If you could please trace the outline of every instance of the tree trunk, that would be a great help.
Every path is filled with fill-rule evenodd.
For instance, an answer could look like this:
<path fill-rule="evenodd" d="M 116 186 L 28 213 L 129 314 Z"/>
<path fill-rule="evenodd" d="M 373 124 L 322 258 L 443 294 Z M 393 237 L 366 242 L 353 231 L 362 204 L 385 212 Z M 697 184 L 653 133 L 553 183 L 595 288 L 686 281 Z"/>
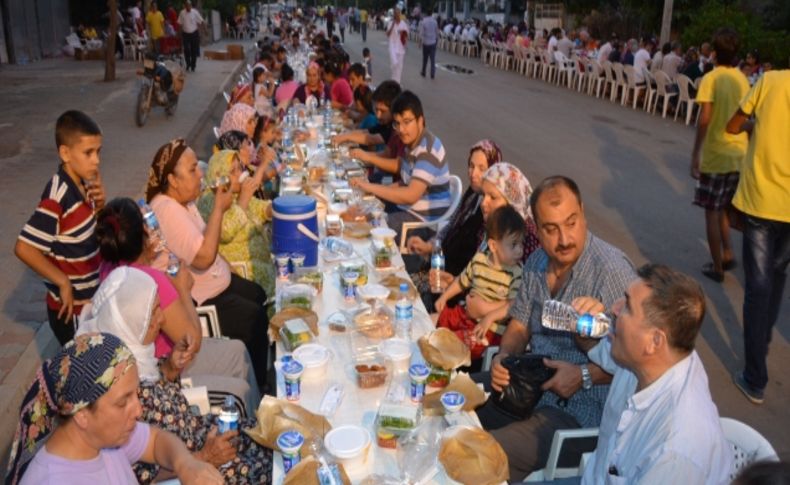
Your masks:
<path fill-rule="evenodd" d="M 105 56 L 105 69 L 104 80 L 105 82 L 114 81 L 116 77 L 116 62 L 115 49 L 119 25 L 118 24 L 118 5 L 117 0 L 108 0 L 109 14 L 110 18 L 109 29 L 109 33 L 107 41 Z"/>

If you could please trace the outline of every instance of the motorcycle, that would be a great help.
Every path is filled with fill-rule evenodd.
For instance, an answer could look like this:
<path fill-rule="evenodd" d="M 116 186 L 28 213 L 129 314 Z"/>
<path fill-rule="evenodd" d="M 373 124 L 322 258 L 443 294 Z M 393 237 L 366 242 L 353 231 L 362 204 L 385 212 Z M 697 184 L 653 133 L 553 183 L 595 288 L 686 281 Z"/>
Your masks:
<path fill-rule="evenodd" d="M 183 88 L 184 80 L 183 59 L 178 55 L 176 62 L 167 65 L 161 56 L 157 57 L 153 54 L 146 54 L 143 64 L 143 69 L 136 71 L 141 80 L 136 109 L 135 118 L 137 125 L 143 127 L 153 106 L 163 106 L 168 117 L 175 114 L 180 92 Z"/>

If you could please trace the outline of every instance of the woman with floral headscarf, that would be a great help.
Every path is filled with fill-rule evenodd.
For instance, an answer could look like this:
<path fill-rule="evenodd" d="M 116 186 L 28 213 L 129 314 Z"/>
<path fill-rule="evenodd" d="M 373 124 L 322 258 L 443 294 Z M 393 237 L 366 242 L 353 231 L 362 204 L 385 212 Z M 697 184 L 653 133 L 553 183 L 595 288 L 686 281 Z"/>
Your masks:
<path fill-rule="evenodd" d="M 224 176 L 230 179 L 230 190 L 234 197 L 234 201 L 223 217 L 219 245 L 219 252 L 226 260 L 245 265 L 247 278 L 256 282 L 269 294 L 274 294 L 275 271 L 271 258 L 271 228 L 269 223 L 271 219 L 271 201 L 265 201 L 253 196 L 260 185 L 263 172 L 259 169 L 254 176 L 241 180 L 243 169 L 237 152 L 233 150 L 222 150 L 213 155 L 209 161 L 208 168 L 205 178 L 210 182 Z M 209 216 L 214 205 L 214 193 L 209 189 L 205 189 L 198 200 L 198 208 L 205 219 Z"/>
<path fill-rule="evenodd" d="M 221 136 L 226 133 L 234 130 L 246 133 L 249 138 L 253 136 L 257 120 L 257 113 L 253 107 L 243 103 L 239 103 L 234 105 L 227 111 L 223 115 L 219 130 L 219 135 Z"/>
<path fill-rule="evenodd" d="M 268 340 L 267 334 L 268 320 L 263 304 L 266 300 L 266 293 L 263 288 L 232 273 L 229 264 L 218 252 L 224 214 L 233 204 L 234 196 L 226 186 L 219 186 L 213 193 L 214 203 L 208 216 L 204 219 L 198 210 L 196 202 L 201 193 L 201 174 L 197 167 L 197 159 L 193 150 L 187 146 L 183 139 L 176 139 L 162 146 L 158 151 L 152 163 L 146 190 L 146 199 L 154 211 L 167 244 L 166 249 L 159 254 L 151 266 L 164 271 L 168 266 L 168 257 L 171 252 L 187 264 L 194 280 L 191 294 L 197 305 L 215 305 L 219 318 L 219 324 L 224 335 L 242 340 L 249 351 L 259 386 L 263 391 L 266 387 Z"/>
<path fill-rule="evenodd" d="M 476 143 L 470 148 L 468 164 L 469 187 L 463 195 L 458 208 L 446 226 L 432 239 L 426 242 L 421 236 L 410 236 L 407 241 L 407 246 L 411 254 L 415 254 L 429 259 L 435 244 L 441 244 L 446 264 L 442 277 L 445 286 L 449 285 L 456 276 L 461 273 L 472 258 L 483 240 L 484 220 L 481 208 L 483 174 L 502 159 L 501 151 L 494 141 L 485 139 Z M 410 273 L 428 311 L 433 311 L 433 302 L 434 296 L 431 291 L 429 279 L 430 261 L 421 261 L 419 269 Z"/>
<path fill-rule="evenodd" d="M 307 104 L 307 100 L 311 98 L 315 99 L 316 106 L 320 106 L 331 99 L 330 87 L 323 82 L 321 78 L 321 69 L 317 62 L 311 62 L 306 69 L 306 82 L 298 87 L 295 92 L 293 98 L 297 100 L 303 104 Z"/>
<path fill-rule="evenodd" d="M 154 463 L 175 471 L 182 484 L 223 484 L 222 476 L 210 465 L 190 454 L 184 443 L 172 434 L 138 421 L 142 410 L 136 394 L 139 382 L 136 360 L 129 348 L 115 335 L 101 333 L 88 333 L 76 337 L 65 345 L 55 357 L 43 364 L 23 400 L 20 411 L 20 419 L 12 445 L 6 484 L 23 484 L 56 483 L 66 485 L 93 483 L 130 485 L 138 483 L 131 466 L 136 461 Z M 155 335 L 146 334 L 143 338 L 153 339 Z"/>
<path fill-rule="evenodd" d="M 225 476 L 227 483 L 260 483 L 270 481 L 271 469 L 271 451 L 258 446 L 248 436 L 242 436 L 236 431 L 218 434 L 210 416 L 199 416 L 190 412 L 188 403 L 181 390 L 180 380 L 170 380 L 161 373 L 155 355 L 154 339 L 162 322 L 162 313 L 159 309 L 156 282 L 147 274 L 133 267 L 119 267 L 112 271 L 102 283 L 93 299 L 88 313 L 83 317 L 78 333 L 107 332 L 120 338 L 133 354 L 139 370 L 140 382 L 137 392 L 142 408 L 141 421 L 175 434 L 197 458 L 213 465 Z M 160 467 L 146 463 L 137 462 L 133 467 L 140 484 L 150 484 L 159 475 Z M 255 427 L 255 418 L 242 418 L 240 426 Z"/>

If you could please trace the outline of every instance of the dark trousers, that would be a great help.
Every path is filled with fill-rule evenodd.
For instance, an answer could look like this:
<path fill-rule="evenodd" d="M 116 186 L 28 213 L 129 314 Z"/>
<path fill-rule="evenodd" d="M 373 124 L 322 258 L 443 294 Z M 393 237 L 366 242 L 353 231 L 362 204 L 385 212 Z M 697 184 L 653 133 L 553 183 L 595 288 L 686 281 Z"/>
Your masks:
<path fill-rule="evenodd" d="M 196 61 L 200 54 L 200 34 L 198 30 L 192 33 L 183 33 L 182 36 L 184 55 L 187 69 L 195 70 L 196 65 Z"/>
<path fill-rule="evenodd" d="M 534 471 L 544 468 L 547 462 L 554 434 L 557 429 L 576 429 L 581 427 L 575 418 L 561 409 L 553 407 L 537 407 L 527 419 L 519 420 L 502 412 L 490 399 L 476 410 L 483 428 L 488 431 L 502 447 L 508 458 L 510 480 L 521 481 Z M 575 466 L 580 462 L 582 454 L 594 450 L 597 444 L 597 438 L 581 438 L 566 441 L 558 462 L 560 466 Z M 490 391 L 490 372 L 472 374 L 474 382 L 483 383 L 486 391 Z"/>
<path fill-rule="evenodd" d="M 745 290 L 743 310 L 745 357 L 745 366 L 744 377 L 748 384 L 757 389 L 764 389 L 768 381 L 766 359 L 773 329 L 778 317 L 786 279 L 786 270 L 790 261 L 790 223 L 763 219 L 747 215 L 744 230 L 743 253 L 743 263 L 745 275 Z"/>
<path fill-rule="evenodd" d="M 361 34 L 363 42 L 366 42 L 367 34 L 367 23 L 365 22 L 361 22 L 360 24 Z"/>
<path fill-rule="evenodd" d="M 432 45 L 423 45 L 423 51 L 422 64 L 421 75 L 424 77 L 426 73 L 426 63 L 430 57 L 431 75 L 432 80 L 435 76 L 435 66 L 436 44 Z"/>
<path fill-rule="evenodd" d="M 216 305 L 220 326 L 224 336 L 240 340 L 245 343 L 250 356 L 257 381 L 262 392 L 265 388 L 267 372 L 267 362 L 269 346 L 268 333 L 268 319 L 264 306 L 266 299 L 265 291 L 257 284 L 232 274 L 230 285 L 220 294 L 203 302 L 203 305 Z"/>
<path fill-rule="evenodd" d="M 344 43 L 345 41 L 345 27 L 340 27 L 339 29 L 341 38 L 341 42 Z"/>
<path fill-rule="evenodd" d="M 74 338 L 77 327 L 77 316 L 73 316 L 69 321 L 64 318 L 58 318 L 58 311 L 47 308 L 47 313 L 50 327 L 61 346 L 65 344 Z"/>

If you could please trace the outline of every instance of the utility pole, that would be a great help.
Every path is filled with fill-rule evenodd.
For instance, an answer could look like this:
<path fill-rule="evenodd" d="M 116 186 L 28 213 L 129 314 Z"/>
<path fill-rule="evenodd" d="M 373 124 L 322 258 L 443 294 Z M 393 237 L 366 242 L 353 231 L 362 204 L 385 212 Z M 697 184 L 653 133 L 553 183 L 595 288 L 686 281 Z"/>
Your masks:
<path fill-rule="evenodd" d="M 660 35 L 660 45 L 670 41 L 671 29 L 671 25 L 673 6 L 673 0 L 664 0 L 664 6 L 662 19 L 662 23 Z"/>

